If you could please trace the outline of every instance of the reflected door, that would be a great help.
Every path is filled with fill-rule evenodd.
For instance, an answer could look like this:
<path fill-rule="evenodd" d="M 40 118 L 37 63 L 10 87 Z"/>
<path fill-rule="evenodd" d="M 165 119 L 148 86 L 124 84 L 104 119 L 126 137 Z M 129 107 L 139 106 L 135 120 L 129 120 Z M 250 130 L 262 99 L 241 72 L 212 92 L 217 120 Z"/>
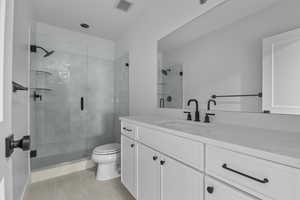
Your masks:
<path fill-rule="evenodd" d="M 299 77 L 300 73 L 300 29 L 298 29 L 293 31 L 281 34 L 264 40 L 264 55 L 263 78 L 263 106 L 264 110 L 268 110 L 272 113 L 291 114 L 300 114 L 300 94 L 299 89 L 300 81 Z"/>

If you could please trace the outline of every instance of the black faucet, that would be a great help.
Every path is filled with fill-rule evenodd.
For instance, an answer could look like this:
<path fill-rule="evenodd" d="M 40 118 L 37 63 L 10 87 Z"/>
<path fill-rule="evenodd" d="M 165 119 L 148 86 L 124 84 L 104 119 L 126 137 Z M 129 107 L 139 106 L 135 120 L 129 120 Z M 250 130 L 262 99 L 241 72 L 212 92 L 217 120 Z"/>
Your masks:
<path fill-rule="evenodd" d="M 216 107 L 216 101 L 212 99 L 211 98 L 208 102 L 207 107 L 207 111 L 210 111 L 210 104 L 213 102 Z"/>
<path fill-rule="evenodd" d="M 200 120 L 200 116 L 198 102 L 196 99 L 190 99 L 187 104 L 189 107 L 191 102 L 195 102 L 196 106 L 195 116 L 195 120 L 193 121 L 199 122 Z"/>
<path fill-rule="evenodd" d="M 214 103 L 215 107 L 216 105 L 216 101 L 212 99 L 210 99 L 207 104 L 207 111 L 208 111 L 205 116 L 204 123 L 210 123 L 210 116 L 215 116 L 215 114 L 213 113 L 208 113 L 210 110 L 210 104 L 213 103 Z"/>
<path fill-rule="evenodd" d="M 190 121 L 192 120 L 191 112 L 187 111 L 184 111 L 185 114 L 187 114 L 187 120 Z"/>

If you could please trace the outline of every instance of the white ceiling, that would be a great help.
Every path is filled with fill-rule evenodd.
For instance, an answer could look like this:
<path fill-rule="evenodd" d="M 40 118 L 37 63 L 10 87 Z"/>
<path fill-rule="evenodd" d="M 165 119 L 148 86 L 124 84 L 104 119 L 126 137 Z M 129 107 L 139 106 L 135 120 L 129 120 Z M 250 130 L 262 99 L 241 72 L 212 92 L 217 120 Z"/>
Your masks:
<path fill-rule="evenodd" d="M 131 9 L 126 13 L 115 8 L 118 0 L 33 0 L 35 19 L 38 21 L 57 26 L 77 31 L 83 31 L 89 34 L 112 40 L 117 40 L 135 21 L 139 17 L 143 14 L 144 9 L 146 9 L 147 5 L 152 0 L 134 0 Z M 86 23 L 91 26 L 89 30 L 82 30 L 79 23 Z"/>

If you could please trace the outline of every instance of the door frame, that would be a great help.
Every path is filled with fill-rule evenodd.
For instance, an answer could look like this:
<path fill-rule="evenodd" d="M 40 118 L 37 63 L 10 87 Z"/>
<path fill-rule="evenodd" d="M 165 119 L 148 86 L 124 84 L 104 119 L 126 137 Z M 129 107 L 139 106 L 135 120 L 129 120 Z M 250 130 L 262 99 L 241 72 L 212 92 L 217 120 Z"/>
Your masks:
<path fill-rule="evenodd" d="M 5 158 L 5 138 L 12 133 L 12 123 L 11 125 L 12 118 L 12 83 L 13 49 L 13 37 L 14 15 L 14 0 L 0 0 L 0 53 L 0 148 L 0 182 L 3 184 L 0 189 L 3 192 L 0 195 L 0 200 L 13 200 L 12 169 L 12 158 Z"/>

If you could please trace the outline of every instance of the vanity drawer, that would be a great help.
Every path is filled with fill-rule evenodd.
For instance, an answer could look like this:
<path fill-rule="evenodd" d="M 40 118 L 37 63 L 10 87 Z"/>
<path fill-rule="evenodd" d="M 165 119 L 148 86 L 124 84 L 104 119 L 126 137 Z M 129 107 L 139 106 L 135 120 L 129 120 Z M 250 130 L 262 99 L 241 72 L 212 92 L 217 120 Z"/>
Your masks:
<path fill-rule="evenodd" d="M 121 133 L 132 139 L 135 139 L 136 138 L 137 128 L 135 125 L 127 122 L 121 122 Z"/>
<path fill-rule="evenodd" d="M 206 153 L 206 170 L 207 174 L 214 176 L 238 187 L 250 193 L 270 198 L 274 200 L 300 200 L 300 170 L 277 164 L 267 161 L 242 154 L 219 148 L 211 146 L 207 146 Z"/>
<path fill-rule="evenodd" d="M 140 127 L 138 135 L 138 141 L 155 149 L 176 159 L 193 167 L 203 171 L 204 167 L 204 146 L 202 143 L 194 141 L 173 135 L 163 132 L 152 129 Z"/>
<path fill-rule="evenodd" d="M 248 195 L 243 192 L 236 189 L 230 186 L 225 184 L 206 176 L 205 179 L 205 200 L 225 200 L 223 199 L 230 200 L 260 200 L 256 198 Z"/>

